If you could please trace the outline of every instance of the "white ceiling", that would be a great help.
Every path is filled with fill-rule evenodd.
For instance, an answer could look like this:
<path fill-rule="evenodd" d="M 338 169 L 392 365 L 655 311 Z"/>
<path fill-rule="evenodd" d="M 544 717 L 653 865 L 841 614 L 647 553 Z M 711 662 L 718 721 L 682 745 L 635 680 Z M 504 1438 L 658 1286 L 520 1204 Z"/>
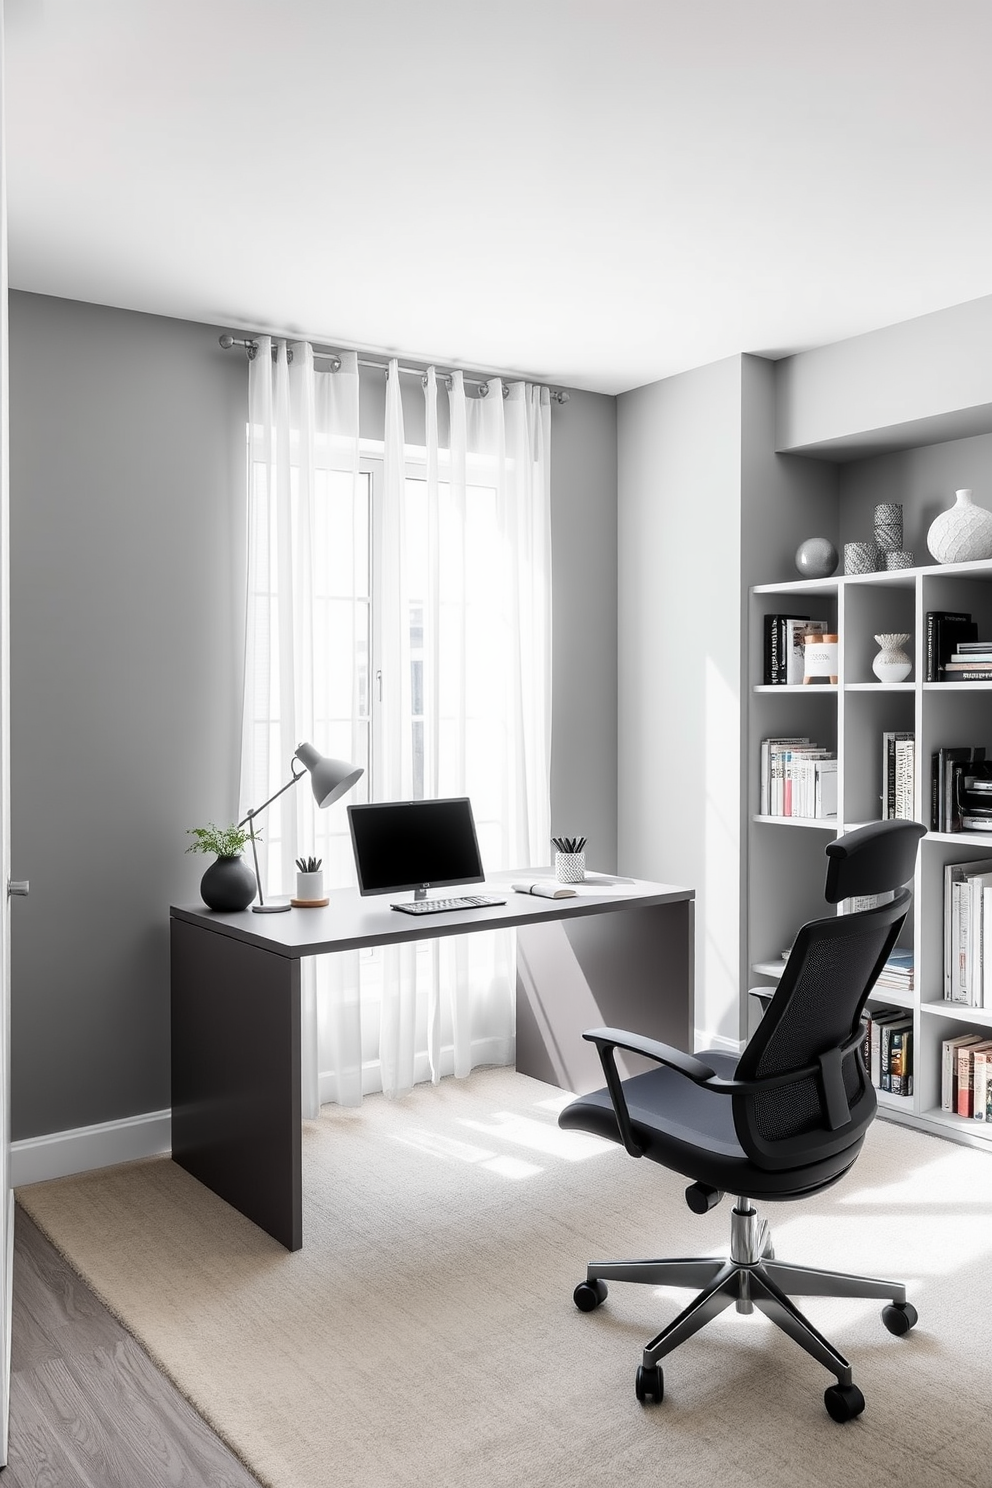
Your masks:
<path fill-rule="evenodd" d="M 528 373 L 561 384 L 613 393 L 744 350 L 777 357 L 992 293 L 992 2 L 978 0 L 390 0 L 6 0 L 6 82 L 10 283 L 15 288 L 246 329 L 286 332 L 453 365 Z"/>

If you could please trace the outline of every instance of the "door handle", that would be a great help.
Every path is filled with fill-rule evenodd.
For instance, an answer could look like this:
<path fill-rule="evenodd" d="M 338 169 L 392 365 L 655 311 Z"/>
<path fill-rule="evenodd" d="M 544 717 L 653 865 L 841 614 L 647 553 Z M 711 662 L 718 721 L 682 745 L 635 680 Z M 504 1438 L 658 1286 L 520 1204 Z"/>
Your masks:
<path fill-rule="evenodd" d="M 29 893 L 29 881 L 25 880 L 21 881 L 8 880 L 7 891 L 9 897 L 18 896 L 23 897 L 27 897 Z"/>

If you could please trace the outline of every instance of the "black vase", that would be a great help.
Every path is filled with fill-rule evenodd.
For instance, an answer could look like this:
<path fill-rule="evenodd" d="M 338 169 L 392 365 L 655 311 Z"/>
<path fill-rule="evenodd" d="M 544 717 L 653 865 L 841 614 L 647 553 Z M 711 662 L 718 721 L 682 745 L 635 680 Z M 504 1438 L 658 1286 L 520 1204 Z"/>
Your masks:
<path fill-rule="evenodd" d="M 217 857 L 204 873 L 200 885 L 201 896 L 206 905 L 213 910 L 229 912 L 243 910 L 251 904 L 256 892 L 255 876 L 245 863 L 241 855 Z"/>

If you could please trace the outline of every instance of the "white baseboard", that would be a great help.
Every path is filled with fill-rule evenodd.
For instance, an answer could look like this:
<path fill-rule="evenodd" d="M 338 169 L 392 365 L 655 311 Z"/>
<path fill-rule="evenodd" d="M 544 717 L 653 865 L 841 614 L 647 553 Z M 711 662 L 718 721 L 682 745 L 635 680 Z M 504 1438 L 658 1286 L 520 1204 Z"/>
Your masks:
<path fill-rule="evenodd" d="M 10 1156 L 11 1185 L 16 1187 L 160 1154 L 171 1150 L 171 1109 L 165 1109 L 105 1123 L 20 1140 L 11 1143 Z"/>
<path fill-rule="evenodd" d="M 746 1041 L 735 1040 L 719 1034 L 712 1034 L 697 1028 L 695 1032 L 695 1049 L 713 1049 L 739 1056 L 745 1046 Z"/>

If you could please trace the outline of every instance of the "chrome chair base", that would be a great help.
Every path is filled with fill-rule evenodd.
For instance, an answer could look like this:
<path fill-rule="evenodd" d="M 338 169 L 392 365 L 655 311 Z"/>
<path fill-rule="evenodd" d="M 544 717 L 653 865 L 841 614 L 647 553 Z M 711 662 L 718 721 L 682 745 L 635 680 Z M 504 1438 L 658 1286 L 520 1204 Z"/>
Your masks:
<path fill-rule="evenodd" d="M 840 1386 L 852 1387 L 851 1366 L 844 1356 L 824 1337 L 792 1302 L 791 1296 L 818 1296 L 887 1299 L 905 1317 L 912 1315 L 906 1326 L 892 1326 L 899 1319 L 882 1313 L 889 1331 L 906 1333 L 916 1320 L 915 1310 L 907 1303 L 905 1285 L 896 1282 L 789 1264 L 775 1259 L 768 1224 L 751 1206 L 748 1198 L 738 1198 L 731 1217 L 731 1245 L 729 1258 L 687 1258 L 593 1262 L 588 1266 L 585 1287 L 599 1300 L 585 1306 L 579 1296 L 583 1283 L 576 1290 L 576 1304 L 588 1311 L 605 1298 L 607 1289 L 594 1286 L 596 1282 L 621 1281 L 651 1285 L 699 1288 L 698 1294 L 680 1314 L 643 1348 L 642 1368 L 655 1369 L 659 1360 L 689 1338 L 732 1303 L 740 1313 L 750 1313 L 757 1307 L 828 1371 L 835 1375 Z"/>

